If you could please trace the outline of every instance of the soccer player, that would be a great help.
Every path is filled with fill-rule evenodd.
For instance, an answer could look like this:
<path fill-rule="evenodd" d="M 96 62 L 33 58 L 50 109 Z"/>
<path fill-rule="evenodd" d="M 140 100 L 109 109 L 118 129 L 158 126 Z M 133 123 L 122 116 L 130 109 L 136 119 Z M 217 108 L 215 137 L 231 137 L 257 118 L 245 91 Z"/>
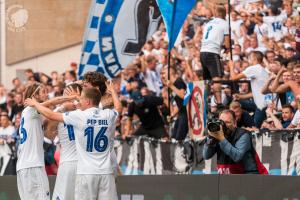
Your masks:
<path fill-rule="evenodd" d="M 114 137 L 114 129 L 118 113 L 112 110 L 108 109 L 103 110 L 98 108 L 101 98 L 101 94 L 99 90 L 95 88 L 89 88 L 82 91 L 79 102 L 80 109 L 71 112 L 67 112 L 63 114 L 55 112 L 43 106 L 33 99 L 27 99 L 25 102 L 26 105 L 33 106 L 43 115 L 49 119 L 67 124 L 73 126 L 74 130 L 76 147 L 78 159 L 75 192 L 75 199 L 78 200 L 92 199 L 105 200 L 113 200 L 117 199 L 117 195 L 111 160 L 111 154 L 110 145 Z M 113 96 L 115 102 L 117 97 L 116 93 Z"/>
<path fill-rule="evenodd" d="M 48 124 L 49 129 L 57 130 L 57 132 L 60 144 L 60 159 L 58 171 L 52 199 L 55 200 L 74 200 L 75 187 L 75 183 L 77 164 L 77 154 L 76 150 L 75 141 L 74 129 L 72 125 L 67 125 L 62 122 L 58 123 L 54 121 L 49 121 Z M 60 112 L 70 111 L 76 109 L 75 105 L 71 102 L 67 102 L 53 111 Z M 76 91 L 80 94 L 82 90 L 81 85 L 74 83 L 66 87 L 65 91 L 70 88 Z M 63 93 L 66 95 L 66 92 Z"/>
<path fill-rule="evenodd" d="M 98 88 L 102 95 L 101 101 L 99 104 L 99 108 L 104 109 L 108 109 L 106 108 L 112 109 L 116 109 L 114 110 L 120 114 L 121 114 L 122 110 L 122 106 L 120 100 L 117 98 L 113 98 L 110 96 L 116 93 L 110 92 L 115 90 L 111 87 L 107 93 L 107 87 L 114 85 L 106 85 L 107 79 L 104 75 L 100 73 L 95 71 L 91 71 L 84 74 L 83 81 L 83 88 Z M 111 153 L 111 161 L 113 166 L 114 172 L 115 177 L 122 174 L 118 164 L 117 158 L 114 149 L 114 142 L 112 141 L 110 145 Z M 113 99 L 113 104 L 112 106 L 109 102 L 108 104 L 110 105 L 104 105 L 108 103 L 104 103 L 105 101 L 110 102 L 111 98 Z M 69 92 L 72 93 L 72 91 Z"/>
<path fill-rule="evenodd" d="M 229 49 L 230 43 L 228 23 L 225 20 L 226 14 L 226 10 L 224 6 L 216 6 L 214 15 L 215 17 L 205 25 L 203 32 L 202 44 L 200 54 L 200 59 L 203 69 L 203 80 L 212 80 L 216 81 L 221 80 L 224 72 L 220 58 L 221 48 L 224 43 L 227 49 Z M 222 107 L 221 90 L 221 84 L 214 84 L 214 93 L 217 103 L 217 107 Z"/>
<path fill-rule="evenodd" d="M 44 157 L 43 143 L 44 135 L 42 125 L 42 117 L 35 108 L 27 106 L 23 111 L 21 117 L 21 123 L 19 131 L 20 137 L 20 142 L 18 150 L 17 173 L 17 179 L 18 189 L 21 200 L 49 200 L 50 198 L 49 185 L 47 175 L 45 170 Z M 74 99 L 74 96 L 70 97 L 60 97 L 47 101 L 47 96 L 46 89 L 42 84 L 35 83 L 26 87 L 24 98 L 35 98 L 39 102 L 45 102 L 40 105 L 46 106 L 50 106 L 62 103 L 65 101 Z"/>

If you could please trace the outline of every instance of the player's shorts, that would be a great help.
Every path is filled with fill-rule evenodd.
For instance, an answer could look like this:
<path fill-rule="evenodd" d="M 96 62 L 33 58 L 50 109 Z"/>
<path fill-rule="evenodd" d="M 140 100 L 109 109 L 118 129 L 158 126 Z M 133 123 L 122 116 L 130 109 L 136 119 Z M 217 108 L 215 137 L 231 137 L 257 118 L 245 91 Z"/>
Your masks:
<path fill-rule="evenodd" d="M 44 167 L 36 167 L 32 168 L 22 169 L 18 171 L 17 172 L 17 181 L 18 189 L 21 200 L 50 200 L 50 195 L 49 184 L 46 172 Z"/>
<path fill-rule="evenodd" d="M 81 175 L 81 174 L 76 176 L 75 195 L 75 200 L 116 200 L 118 199 L 117 194 L 114 175 L 113 174 L 103 175 L 97 175 L 93 174 L 89 175 Z"/>
<path fill-rule="evenodd" d="M 76 171 L 77 167 L 77 161 L 71 161 L 67 162 L 64 162 L 59 165 L 58 171 L 55 184 L 52 200 L 74 200 L 75 198 L 75 194 L 74 196 L 75 190 Z"/>
<path fill-rule="evenodd" d="M 220 57 L 218 54 L 207 52 L 201 52 L 200 55 L 200 59 L 203 70 L 203 79 L 206 80 L 211 80 L 216 77 L 221 77 L 225 74 L 224 73 L 223 67 L 221 62 Z"/>

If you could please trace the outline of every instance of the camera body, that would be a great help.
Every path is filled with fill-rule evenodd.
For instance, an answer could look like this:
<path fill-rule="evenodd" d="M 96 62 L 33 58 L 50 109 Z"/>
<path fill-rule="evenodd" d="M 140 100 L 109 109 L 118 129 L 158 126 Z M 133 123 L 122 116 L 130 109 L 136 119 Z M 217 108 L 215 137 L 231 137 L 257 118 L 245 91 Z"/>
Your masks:
<path fill-rule="evenodd" d="M 214 118 L 212 119 L 209 121 L 208 121 L 207 125 L 207 129 L 211 132 L 217 132 L 221 130 L 220 127 L 222 126 L 224 134 L 225 133 L 227 128 L 226 125 L 224 121 L 219 119 Z"/>
<path fill-rule="evenodd" d="M 224 121 L 217 118 L 212 118 L 212 119 L 208 121 L 207 126 L 208 131 L 213 132 L 217 132 L 221 130 L 221 126 L 222 128 L 222 129 L 224 133 L 224 135 L 227 131 L 228 130 Z M 210 136 L 209 135 L 206 143 L 210 146 L 214 146 L 217 142 L 218 144 L 218 140 L 213 137 Z"/>

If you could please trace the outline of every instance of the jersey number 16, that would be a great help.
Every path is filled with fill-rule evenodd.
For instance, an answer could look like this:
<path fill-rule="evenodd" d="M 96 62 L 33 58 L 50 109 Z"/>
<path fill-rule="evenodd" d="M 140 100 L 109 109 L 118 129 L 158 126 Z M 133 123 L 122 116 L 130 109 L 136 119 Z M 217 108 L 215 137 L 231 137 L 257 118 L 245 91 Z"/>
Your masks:
<path fill-rule="evenodd" d="M 93 152 L 93 148 L 95 148 L 96 151 L 100 152 L 104 152 L 106 149 L 108 145 L 108 139 L 106 135 L 105 135 L 107 128 L 108 127 L 102 127 L 99 131 L 94 140 L 94 127 L 89 127 L 85 129 L 85 135 L 83 136 L 87 136 L 87 146 L 86 151 L 91 152 Z"/>

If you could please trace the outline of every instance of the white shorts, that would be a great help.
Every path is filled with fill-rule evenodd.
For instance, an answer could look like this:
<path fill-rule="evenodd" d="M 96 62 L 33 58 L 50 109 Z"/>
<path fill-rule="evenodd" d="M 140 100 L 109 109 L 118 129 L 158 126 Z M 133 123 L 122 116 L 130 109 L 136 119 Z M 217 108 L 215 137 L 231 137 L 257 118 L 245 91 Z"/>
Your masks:
<path fill-rule="evenodd" d="M 76 177 L 75 194 L 75 200 L 116 200 L 118 199 L 117 194 L 114 175 L 112 174 L 108 174 L 110 175 L 77 175 Z"/>
<path fill-rule="evenodd" d="M 59 165 L 58 171 L 55 184 L 55 188 L 54 188 L 52 200 L 74 200 L 75 196 L 74 197 L 75 189 L 76 172 L 77 166 L 77 161 L 70 161 L 68 162 L 64 162 Z"/>
<path fill-rule="evenodd" d="M 50 200 L 50 194 L 48 178 L 44 167 L 36 167 L 32 168 L 22 169 L 17 172 L 17 181 L 18 189 L 21 200 Z"/>

